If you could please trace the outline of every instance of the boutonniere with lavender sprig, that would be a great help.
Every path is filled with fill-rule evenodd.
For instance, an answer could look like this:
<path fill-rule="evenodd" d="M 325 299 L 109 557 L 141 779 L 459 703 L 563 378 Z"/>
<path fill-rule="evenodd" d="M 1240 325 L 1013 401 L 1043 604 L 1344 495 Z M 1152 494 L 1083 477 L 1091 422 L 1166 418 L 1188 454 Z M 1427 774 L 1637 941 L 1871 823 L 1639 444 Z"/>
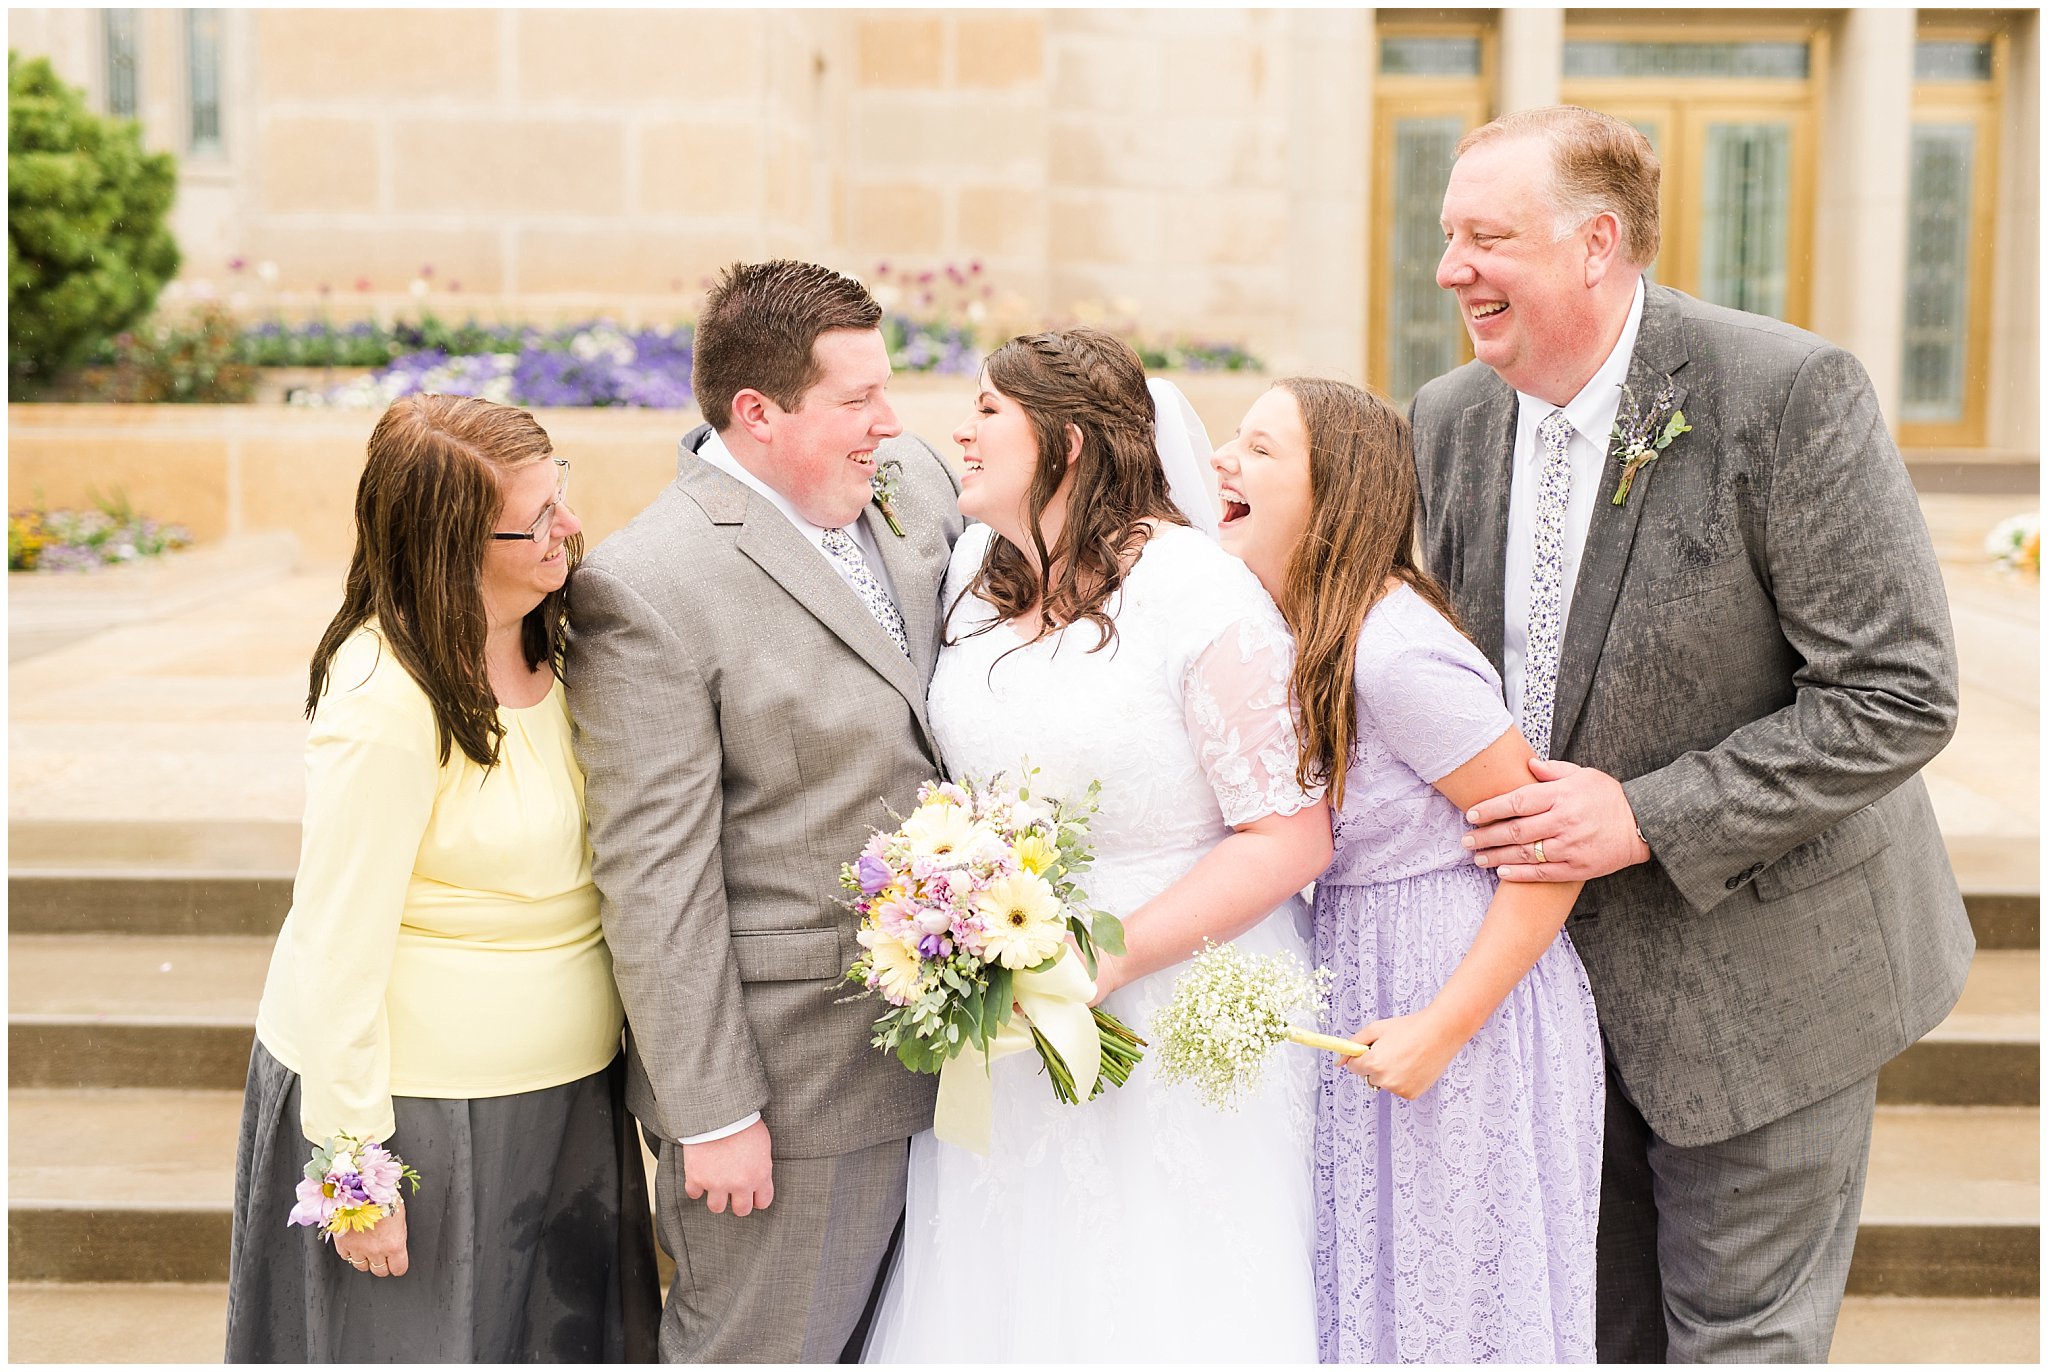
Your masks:
<path fill-rule="evenodd" d="M 893 502 L 901 472 L 901 462 L 895 459 L 890 459 L 879 464 L 875 474 L 871 479 L 872 499 L 894 536 L 901 538 L 906 535 L 893 512 Z"/>
<path fill-rule="evenodd" d="M 1624 465 L 1612 502 L 1617 507 L 1625 504 L 1636 475 L 1659 456 L 1678 436 L 1691 431 L 1682 410 L 1676 407 L 1676 387 L 1667 377 L 1656 401 L 1646 409 L 1637 409 L 1632 391 L 1623 384 L 1625 404 L 1612 430 L 1610 455 Z"/>

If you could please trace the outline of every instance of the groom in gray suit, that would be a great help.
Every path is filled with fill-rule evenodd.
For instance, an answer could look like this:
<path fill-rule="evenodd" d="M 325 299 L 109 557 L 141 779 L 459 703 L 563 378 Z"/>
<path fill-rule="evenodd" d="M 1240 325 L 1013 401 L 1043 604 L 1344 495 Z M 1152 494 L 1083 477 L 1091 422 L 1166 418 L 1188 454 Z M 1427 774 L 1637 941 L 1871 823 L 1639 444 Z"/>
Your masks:
<path fill-rule="evenodd" d="M 1598 1269 L 1598 1352 L 1607 1361 L 1825 1361 L 1842 1299 L 1866 1171 L 1879 1066 L 1941 1020 L 1959 996 L 1974 944 L 1919 770 L 1948 740 L 1956 722 L 1957 666 L 1941 577 L 1908 479 L 1860 364 L 1822 339 L 1768 318 L 1712 306 L 1642 279 L 1658 250 L 1658 162 L 1643 136 L 1622 121 L 1570 106 L 1506 115 L 1463 139 L 1444 201 L 1440 285 L 1455 294 L 1478 360 L 1423 387 L 1412 407 L 1427 560 L 1494 664 L 1538 758 L 1535 783 L 1478 807 L 1469 846 L 1505 879 L 1586 881 L 1568 926 L 1594 989 L 1607 1052 L 1609 1098 Z"/>
<path fill-rule="evenodd" d="M 696 330 L 693 387 L 708 422 L 682 439 L 677 480 L 579 567 L 572 584 L 568 690 L 583 767 L 603 925 L 628 1023 L 629 1105 L 657 1145 L 657 1230 L 676 1267 L 659 1334 L 663 1361 L 837 1361 L 848 1351 L 904 1208 L 908 1136 L 930 1124 L 936 1079 L 913 1075 L 869 1044 L 876 1008 L 837 984 L 858 951 L 853 918 L 837 901 L 839 871 L 940 766 L 924 703 L 936 656 L 941 578 L 960 526 L 954 477 L 930 446 L 903 433 L 884 391 L 891 374 L 876 303 L 859 283 L 815 264 L 781 261 L 731 267 L 711 291 Z"/>

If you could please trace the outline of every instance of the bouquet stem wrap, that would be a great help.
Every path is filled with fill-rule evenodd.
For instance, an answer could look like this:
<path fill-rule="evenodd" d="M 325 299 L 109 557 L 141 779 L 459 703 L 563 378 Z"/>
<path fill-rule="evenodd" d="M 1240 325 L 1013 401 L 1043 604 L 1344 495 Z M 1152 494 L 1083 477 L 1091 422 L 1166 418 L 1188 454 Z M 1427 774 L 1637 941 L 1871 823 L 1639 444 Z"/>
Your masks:
<path fill-rule="evenodd" d="M 1077 1098 L 1084 1101 L 1092 1094 L 1101 1071 L 1102 1053 L 1100 1036 L 1091 1005 L 1096 985 L 1070 951 L 1046 970 L 1017 972 L 1012 993 L 1023 1013 L 1001 1027 L 980 1056 L 969 1050 L 947 1060 L 941 1071 L 934 1126 L 936 1137 L 986 1157 L 991 1146 L 993 1095 L 992 1068 L 995 1061 L 1035 1047 L 1033 1028 L 1053 1046 L 1071 1071 Z"/>

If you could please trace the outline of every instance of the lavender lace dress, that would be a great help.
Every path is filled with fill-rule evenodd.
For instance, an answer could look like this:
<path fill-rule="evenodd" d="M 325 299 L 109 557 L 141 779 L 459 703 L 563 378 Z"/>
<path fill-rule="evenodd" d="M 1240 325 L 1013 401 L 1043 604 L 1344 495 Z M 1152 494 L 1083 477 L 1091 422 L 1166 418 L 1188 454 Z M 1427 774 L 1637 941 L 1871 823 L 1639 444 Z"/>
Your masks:
<path fill-rule="evenodd" d="M 1370 1088 L 1328 1056 L 1322 1062 L 1315 1144 L 1319 1337 L 1324 1362 L 1571 1362 L 1594 1358 L 1595 1245 L 1604 1104 L 1602 1056 L 1591 990 L 1574 949 L 1562 933 L 1428 1091 L 1412 1103 Z M 1488 909 L 1496 881 L 1459 847 L 1466 825 L 1459 810 L 1431 785 L 1483 750 L 1511 725 L 1497 677 L 1482 653 L 1405 585 L 1371 610 L 1360 637 L 1356 675 L 1359 720 L 1331 867 L 1317 885 L 1314 911 L 1316 960 L 1337 972 L 1329 1028 L 1347 1035 L 1368 1022 L 1422 1010 L 1462 960 Z"/>

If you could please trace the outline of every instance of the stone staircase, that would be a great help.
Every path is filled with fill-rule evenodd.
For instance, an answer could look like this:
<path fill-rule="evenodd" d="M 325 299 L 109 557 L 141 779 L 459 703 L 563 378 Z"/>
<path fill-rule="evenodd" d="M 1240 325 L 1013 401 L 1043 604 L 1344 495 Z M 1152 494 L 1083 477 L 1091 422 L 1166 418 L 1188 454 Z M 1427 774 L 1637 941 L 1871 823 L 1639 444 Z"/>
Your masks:
<path fill-rule="evenodd" d="M 10 1357 L 36 1361 L 213 1361 L 221 1350 L 235 1141 L 254 1012 L 274 931 L 289 903 L 290 876 L 282 871 L 19 867 L 10 874 L 9 1169 Z M 1944 1024 L 1886 1068 L 1861 1231 L 1835 1361 L 2035 1361 L 2039 1334 L 2039 900 L 2034 892 L 1978 892 L 1968 898 L 1981 949 L 1961 1003 Z"/>

